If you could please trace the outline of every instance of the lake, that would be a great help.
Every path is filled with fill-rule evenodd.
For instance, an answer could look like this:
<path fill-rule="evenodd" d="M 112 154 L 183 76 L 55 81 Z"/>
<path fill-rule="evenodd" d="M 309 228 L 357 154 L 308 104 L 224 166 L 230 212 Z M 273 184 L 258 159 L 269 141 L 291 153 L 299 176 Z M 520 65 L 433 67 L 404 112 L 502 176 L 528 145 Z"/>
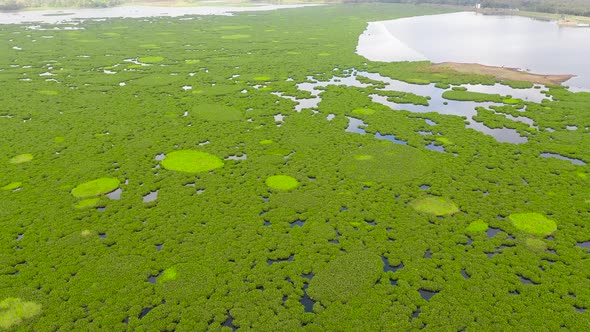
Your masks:
<path fill-rule="evenodd" d="M 390 21 L 372 22 L 359 40 L 357 52 L 371 61 L 420 61 L 427 60 L 437 63 L 445 62 L 478 63 L 486 65 L 510 67 L 539 74 L 572 74 L 577 76 L 564 83 L 574 91 L 590 90 L 590 28 L 562 27 L 555 22 L 541 21 L 519 16 L 501 16 L 483 15 L 471 12 L 461 12 L 447 14 L 406 18 Z"/>

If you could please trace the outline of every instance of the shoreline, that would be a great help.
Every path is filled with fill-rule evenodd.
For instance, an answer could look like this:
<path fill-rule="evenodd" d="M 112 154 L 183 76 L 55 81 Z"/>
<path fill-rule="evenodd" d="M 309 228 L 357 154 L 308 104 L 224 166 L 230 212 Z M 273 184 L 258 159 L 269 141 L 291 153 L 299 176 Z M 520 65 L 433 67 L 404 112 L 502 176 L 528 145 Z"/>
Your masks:
<path fill-rule="evenodd" d="M 525 72 L 515 68 L 492 66 L 475 63 L 442 62 L 444 63 L 435 63 L 430 67 L 433 69 L 442 69 L 451 70 L 464 73 L 487 75 L 503 80 L 523 81 L 545 85 L 559 85 L 576 76 L 567 74 L 561 75 L 548 75 Z"/>
<path fill-rule="evenodd" d="M 359 37 L 356 49 L 356 53 L 370 61 L 383 62 L 426 61 L 431 61 L 426 56 L 410 48 L 395 37 L 386 27 L 386 21 L 377 21 L 375 22 L 369 22 L 365 30 Z M 491 76 L 499 80 L 523 81 L 543 85 L 560 85 L 577 76 L 568 74 L 559 75 L 551 74 L 542 74 L 527 72 L 514 68 L 499 66 L 486 65 L 477 63 L 464 63 L 458 62 L 447 61 L 440 63 L 433 63 L 427 68 L 430 70 L 448 70 L 463 73 L 477 74 Z"/>

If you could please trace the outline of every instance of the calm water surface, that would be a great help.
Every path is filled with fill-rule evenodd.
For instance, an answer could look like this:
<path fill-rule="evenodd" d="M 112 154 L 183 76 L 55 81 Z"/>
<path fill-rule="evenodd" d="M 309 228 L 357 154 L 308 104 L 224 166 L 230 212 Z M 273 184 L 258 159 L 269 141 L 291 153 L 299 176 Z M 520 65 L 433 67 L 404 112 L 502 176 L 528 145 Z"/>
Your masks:
<path fill-rule="evenodd" d="M 486 65 L 510 67 L 541 74 L 570 74 L 578 76 L 564 83 L 576 90 L 590 90 L 590 28 L 562 27 L 553 22 L 541 21 L 515 16 L 496 16 L 482 15 L 471 12 L 461 12 L 448 14 L 416 17 L 372 23 L 378 27 L 381 23 L 390 34 L 388 44 L 404 46 L 397 49 L 402 53 L 396 53 L 397 61 L 406 60 L 410 61 L 429 60 L 436 63 L 445 62 L 478 63 Z M 380 28 L 370 26 L 365 33 L 384 43 L 383 35 L 379 34 Z M 367 35 L 359 39 L 359 48 L 362 41 L 366 39 Z"/>

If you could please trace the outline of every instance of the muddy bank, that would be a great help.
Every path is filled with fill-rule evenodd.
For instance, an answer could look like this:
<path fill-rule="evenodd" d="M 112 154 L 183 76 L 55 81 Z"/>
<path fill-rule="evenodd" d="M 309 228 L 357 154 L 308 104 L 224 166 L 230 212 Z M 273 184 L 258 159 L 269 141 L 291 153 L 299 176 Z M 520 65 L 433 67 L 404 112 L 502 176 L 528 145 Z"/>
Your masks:
<path fill-rule="evenodd" d="M 537 74 L 521 71 L 515 68 L 502 67 L 482 65 L 483 64 L 448 62 L 435 64 L 430 67 L 434 70 L 451 70 L 464 73 L 472 73 L 492 76 L 502 80 L 526 81 L 538 84 L 547 85 L 558 85 L 576 76 L 577 75 L 547 75 Z"/>

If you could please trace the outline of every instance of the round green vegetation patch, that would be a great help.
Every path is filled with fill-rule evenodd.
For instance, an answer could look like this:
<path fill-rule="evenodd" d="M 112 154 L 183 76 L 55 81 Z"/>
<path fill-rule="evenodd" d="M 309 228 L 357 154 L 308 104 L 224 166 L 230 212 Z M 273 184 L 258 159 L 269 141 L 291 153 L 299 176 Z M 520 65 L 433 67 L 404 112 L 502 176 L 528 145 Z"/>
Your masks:
<path fill-rule="evenodd" d="M 17 189 L 21 187 L 22 186 L 22 182 L 13 182 L 0 188 L 0 190 L 8 191 Z"/>
<path fill-rule="evenodd" d="M 218 157 L 204 152 L 191 150 L 180 150 L 169 153 L 162 162 L 162 166 L 168 170 L 186 172 L 190 173 L 205 172 L 223 167 L 224 165 L 223 161 Z"/>
<path fill-rule="evenodd" d="M 75 208 L 79 209 L 83 209 L 88 208 L 95 207 L 98 203 L 100 199 L 98 198 L 88 198 L 90 199 L 85 199 L 78 202 L 75 206 Z"/>
<path fill-rule="evenodd" d="M 288 190 L 296 188 L 299 184 L 299 182 L 294 178 L 290 176 L 284 175 L 277 175 L 267 178 L 266 181 L 265 180 L 266 185 L 274 189 L 284 190 Z"/>
<path fill-rule="evenodd" d="M 557 228 L 556 223 L 552 220 L 539 213 L 516 213 L 509 216 L 515 227 L 520 230 L 525 232 L 540 236 L 547 236 L 554 232 Z"/>
<path fill-rule="evenodd" d="M 436 140 L 437 141 L 445 145 L 449 145 L 453 143 L 447 138 L 445 137 L 437 137 Z"/>
<path fill-rule="evenodd" d="M 54 90 L 39 90 L 38 93 L 44 95 L 52 96 L 59 95 L 59 92 Z"/>
<path fill-rule="evenodd" d="M 542 252 L 546 250 L 547 249 L 547 245 L 543 240 L 535 238 L 527 238 L 525 242 L 526 246 L 530 249 L 537 252 Z"/>
<path fill-rule="evenodd" d="M 397 183 L 408 181 L 423 176 L 431 171 L 433 167 L 433 162 L 425 153 L 412 147 L 395 144 L 383 144 L 379 142 L 374 145 L 349 151 L 341 160 L 338 167 L 344 174 L 348 178 L 354 179 L 363 182 L 369 182 L 380 183 L 384 182 Z"/>
<path fill-rule="evenodd" d="M 345 254 L 331 261 L 315 274 L 309 285 L 308 293 L 311 298 L 326 304 L 337 301 L 341 302 L 345 302 L 356 296 L 370 289 L 378 279 L 382 272 L 383 264 L 379 256 L 374 253 L 359 251 Z"/>
<path fill-rule="evenodd" d="M 357 108 L 359 109 L 355 109 L 351 112 L 354 114 L 361 115 L 371 115 L 375 113 L 375 110 L 368 108 Z"/>
<path fill-rule="evenodd" d="M 273 140 L 267 139 L 265 140 L 263 140 L 259 142 L 260 144 L 265 145 L 271 144 L 274 143 Z"/>
<path fill-rule="evenodd" d="M 32 302 L 26 302 L 19 298 L 7 298 L 0 302 L 0 329 L 8 329 L 16 325 L 20 324 L 23 320 L 31 318 L 41 313 L 42 305 Z"/>
<path fill-rule="evenodd" d="M 156 63 L 161 62 L 165 59 L 163 57 L 159 56 L 147 56 L 145 57 L 140 57 L 138 60 L 143 63 Z"/>
<path fill-rule="evenodd" d="M 255 79 L 253 80 L 260 81 L 268 81 L 272 78 L 269 76 L 257 76 L 253 78 Z"/>
<path fill-rule="evenodd" d="M 162 283 L 168 281 L 176 280 L 177 276 L 177 271 L 175 267 L 170 267 L 172 268 L 165 269 L 162 273 L 158 278 L 157 281 L 158 283 Z"/>
<path fill-rule="evenodd" d="M 232 35 L 225 35 L 220 38 L 230 40 L 245 39 L 250 38 L 251 36 L 247 34 L 234 34 Z"/>
<path fill-rule="evenodd" d="M 34 159 L 32 154 L 22 154 L 14 157 L 9 160 L 9 163 L 13 164 L 17 164 L 29 162 Z"/>
<path fill-rule="evenodd" d="M 505 98 L 507 99 L 503 99 L 503 103 L 512 105 L 521 103 L 522 101 L 520 99 L 510 98 Z"/>
<path fill-rule="evenodd" d="M 412 208 L 419 212 L 438 216 L 451 215 L 459 211 L 459 209 L 456 204 L 451 201 L 441 197 L 425 197 L 425 198 L 414 200 L 411 204 Z"/>
<path fill-rule="evenodd" d="M 81 198 L 96 196 L 106 194 L 115 190 L 119 187 L 120 183 L 119 179 L 113 178 L 106 178 L 106 177 L 90 181 L 79 185 L 72 190 L 72 195 L 76 197 Z"/>
<path fill-rule="evenodd" d="M 358 161 L 365 160 L 369 160 L 373 159 L 373 156 L 371 155 L 366 155 L 362 154 L 364 155 L 357 155 L 355 156 L 355 160 L 360 160 Z"/>
<path fill-rule="evenodd" d="M 488 228 L 488 224 L 486 223 L 482 220 L 475 220 L 477 221 L 473 221 L 468 227 L 466 227 L 465 231 L 469 233 L 476 233 L 485 232 Z"/>

